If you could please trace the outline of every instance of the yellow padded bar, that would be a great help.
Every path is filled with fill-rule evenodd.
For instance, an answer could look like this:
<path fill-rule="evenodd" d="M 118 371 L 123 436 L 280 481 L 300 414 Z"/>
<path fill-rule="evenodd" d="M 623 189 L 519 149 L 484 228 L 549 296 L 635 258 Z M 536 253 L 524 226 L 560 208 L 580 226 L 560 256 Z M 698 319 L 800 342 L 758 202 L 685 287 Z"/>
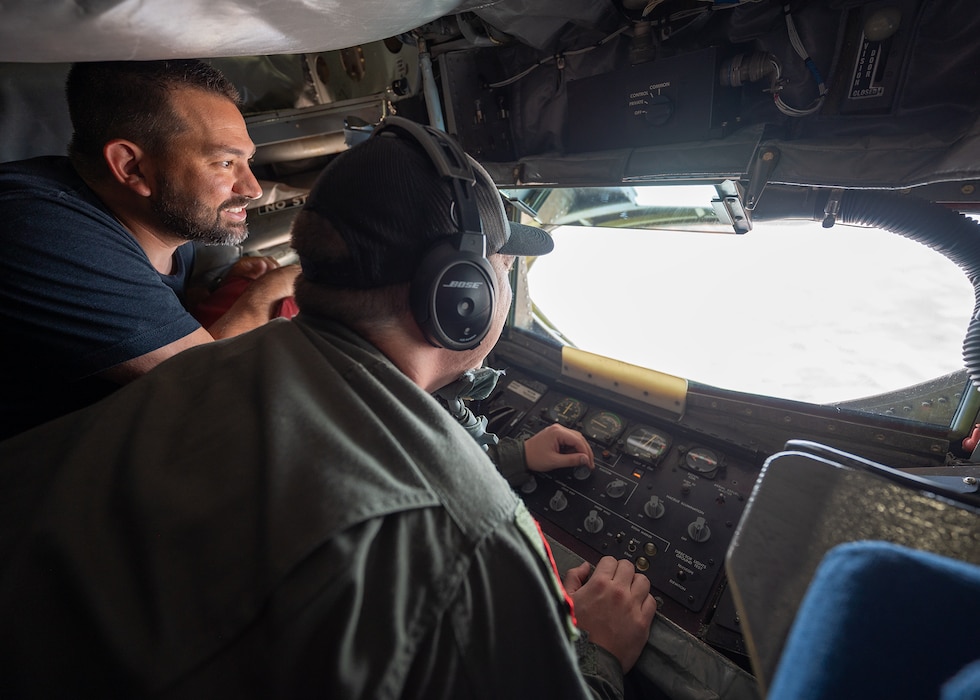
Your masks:
<path fill-rule="evenodd" d="M 566 345 L 562 350 L 562 376 L 617 393 L 647 404 L 680 415 L 684 414 L 688 384 L 686 379 L 663 373 L 571 347 Z"/>

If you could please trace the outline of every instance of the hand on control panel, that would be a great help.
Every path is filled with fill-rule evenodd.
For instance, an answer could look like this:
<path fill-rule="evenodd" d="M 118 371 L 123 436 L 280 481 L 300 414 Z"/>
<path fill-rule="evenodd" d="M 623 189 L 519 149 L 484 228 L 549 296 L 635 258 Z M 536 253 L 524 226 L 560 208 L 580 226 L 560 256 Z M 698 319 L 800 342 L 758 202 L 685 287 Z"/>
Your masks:
<path fill-rule="evenodd" d="M 622 665 L 624 673 L 629 671 L 636 662 L 647 640 L 657 605 L 650 591 L 650 581 L 645 575 L 636 573 L 633 563 L 627 559 L 618 560 L 610 556 L 604 556 L 592 571 L 588 561 L 568 571 L 564 578 L 565 589 L 572 599 L 578 626 L 589 633 L 589 640 L 614 655 Z"/>
<path fill-rule="evenodd" d="M 535 472 L 545 472 L 561 468 L 586 466 L 591 470 L 595 468 L 594 456 L 591 446 L 581 433 L 556 423 L 545 428 L 525 440 L 525 459 L 528 470 Z"/>

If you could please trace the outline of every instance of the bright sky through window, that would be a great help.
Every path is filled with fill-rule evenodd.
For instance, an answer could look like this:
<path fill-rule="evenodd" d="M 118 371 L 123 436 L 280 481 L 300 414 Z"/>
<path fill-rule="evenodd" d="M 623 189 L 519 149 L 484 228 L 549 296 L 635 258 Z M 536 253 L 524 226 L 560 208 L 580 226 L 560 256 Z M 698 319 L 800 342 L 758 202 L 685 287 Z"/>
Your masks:
<path fill-rule="evenodd" d="M 827 230 L 815 222 L 759 223 L 747 235 L 737 235 L 564 227 L 553 232 L 557 249 L 536 261 L 529 275 L 531 297 L 548 319 L 577 347 L 717 387 L 817 403 L 843 401 L 898 389 L 963 368 L 961 348 L 974 303 L 974 292 L 963 271 L 941 254 L 924 245 L 890 232 L 839 225 Z"/>

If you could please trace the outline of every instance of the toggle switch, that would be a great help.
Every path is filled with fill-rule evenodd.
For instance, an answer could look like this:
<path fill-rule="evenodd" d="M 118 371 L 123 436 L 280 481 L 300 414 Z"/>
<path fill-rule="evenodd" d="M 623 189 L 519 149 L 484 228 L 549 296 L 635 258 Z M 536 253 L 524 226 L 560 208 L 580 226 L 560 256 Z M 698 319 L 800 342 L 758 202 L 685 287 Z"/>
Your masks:
<path fill-rule="evenodd" d="M 562 511 L 568 506 L 568 501 L 563 491 L 557 490 L 550 500 L 549 505 L 552 510 L 558 512 Z"/>
<path fill-rule="evenodd" d="M 625 493 L 627 489 L 627 483 L 621 479 L 615 479 L 607 484 L 605 491 L 610 498 L 621 498 Z"/>
<path fill-rule="evenodd" d="M 688 529 L 688 534 L 693 541 L 700 542 L 706 542 L 710 537 L 711 533 L 704 517 L 698 516 L 695 521 L 689 524 Z"/>
<path fill-rule="evenodd" d="M 643 509 L 645 514 L 649 517 L 655 519 L 661 518 L 665 512 L 665 507 L 661 498 L 656 495 L 652 495 L 648 501 L 644 505 Z"/>

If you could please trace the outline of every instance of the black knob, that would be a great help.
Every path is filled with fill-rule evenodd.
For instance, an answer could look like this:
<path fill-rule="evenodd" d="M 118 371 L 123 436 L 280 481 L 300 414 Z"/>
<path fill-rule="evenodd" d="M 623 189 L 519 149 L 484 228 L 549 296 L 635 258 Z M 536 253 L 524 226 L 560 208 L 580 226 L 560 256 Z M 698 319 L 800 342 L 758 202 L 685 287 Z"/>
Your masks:
<path fill-rule="evenodd" d="M 651 126 L 663 126 L 669 121 L 673 113 L 673 106 L 672 102 L 668 97 L 661 95 L 651 95 L 647 100 L 644 116 L 644 121 Z"/>

